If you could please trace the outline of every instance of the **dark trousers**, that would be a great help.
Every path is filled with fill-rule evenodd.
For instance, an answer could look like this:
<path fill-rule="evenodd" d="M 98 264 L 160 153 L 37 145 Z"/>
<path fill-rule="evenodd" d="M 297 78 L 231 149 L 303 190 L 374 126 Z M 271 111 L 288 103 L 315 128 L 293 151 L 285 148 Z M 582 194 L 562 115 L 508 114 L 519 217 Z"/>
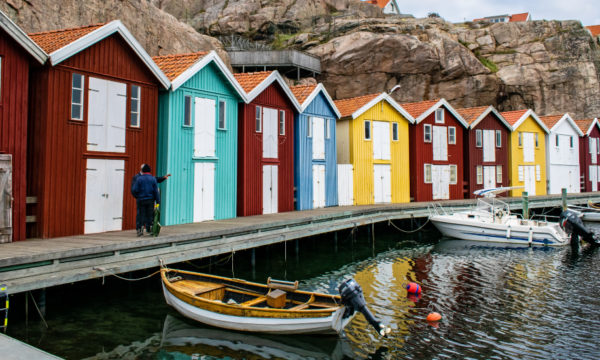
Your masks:
<path fill-rule="evenodd" d="M 152 226 L 154 214 L 154 199 L 148 199 L 146 200 L 137 200 L 136 228 L 137 230 L 142 229 L 144 226 L 149 233 Z"/>

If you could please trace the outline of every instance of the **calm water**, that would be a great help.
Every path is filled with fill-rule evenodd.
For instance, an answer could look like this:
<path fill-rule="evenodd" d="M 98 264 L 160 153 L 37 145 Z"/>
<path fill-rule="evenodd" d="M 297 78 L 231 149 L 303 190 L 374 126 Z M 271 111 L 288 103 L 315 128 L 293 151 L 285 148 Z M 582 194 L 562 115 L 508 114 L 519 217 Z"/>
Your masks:
<path fill-rule="evenodd" d="M 600 257 L 598 250 L 562 248 L 558 249 L 535 249 L 498 246 L 483 246 L 479 243 L 440 239 L 435 231 L 422 232 L 417 236 L 404 236 L 383 224 L 377 227 L 374 244 L 366 229 L 361 229 L 354 242 L 347 231 L 338 233 L 337 245 L 331 235 L 256 250 L 256 268 L 252 271 L 251 252 L 236 253 L 233 260 L 227 256 L 181 264 L 177 267 L 231 276 L 233 271 L 236 277 L 264 282 L 267 277 L 301 281 L 301 288 L 335 293 L 342 279 L 352 276 L 358 281 L 374 314 L 393 329 L 391 336 L 382 339 L 368 326 L 361 314 L 347 327 L 345 338 L 315 336 L 290 337 L 251 335 L 204 327 L 187 321 L 165 305 L 158 277 L 131 283 L 112 277 L 53 289 L 46 291 L 47 330 L 40 321 L 30 297 L 28 319 L 25 323 L 25 296 L 12 296 L 8 334 L 54 354 L 69 359 L 353 359 L 369 358 L 374 359 L 595 359 L 600 358 Z M 423 293 L 420 298 L 409 298 L 402 284 L 414 280 L 422 285 Z M 424 319 L 430 311 L 439 312 L 444 317 L 436 327 L 429 324 Z M 151 274 L 138 272 L 125 276 L 138 277 Z"/>

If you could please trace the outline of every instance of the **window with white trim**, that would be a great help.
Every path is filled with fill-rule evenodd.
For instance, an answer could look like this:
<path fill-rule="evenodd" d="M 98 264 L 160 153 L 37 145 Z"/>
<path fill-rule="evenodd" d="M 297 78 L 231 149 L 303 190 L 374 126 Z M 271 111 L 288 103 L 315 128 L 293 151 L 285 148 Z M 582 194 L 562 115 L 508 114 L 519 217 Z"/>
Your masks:
<path fill-rule="evenodd" d="M 330 119 L 326 119 L 325 123 L 326 125 L 325 134 L 326 132 L 326 139 L 330 139 L 331 135 L 331 124 L 332 120 Z"/>
<path fill-rule="evenodd" d="M 450 165 L 450 184 L 457 184 L 457 165 Z"/>
<path fill-rule="evenodd" d="M 393 141 L 397 141 L 399 140 L 398 129 L 398 123 L 394 122 L 393 124 L 392 122 L 392 139 Z"/>
<path fill-rule="evenodd" d="M 283 136 L 284 134 L 285 136 L 285 111 L 283 110 L 279 110 L 279 135 Z"/>
<path fill-rule="evenodd" d="M 260 106 L 256 106 L 255 113 L 255 130 L 257 133 L 261 133 L 262 131 L 262 107 Z"/>
<path fill-rule="evenodd" d="M 443 108 L 439 108 L 435 110 L 435 123 L 444 123 L 444 110 Z"/>
<path fill-rule="evenodd" d="M 141 90 L 139 86 L 135 85 L 131 85 L 131 89 L 130 112 L 130 127 L 140 127 L 140 114 Z"/>
<path fill-rule="evenodd" d="M 432 141 L 432 125 L 428 124 L 425 124 L 424 127 L 424 142 L 429 143 L 433 142 Z"/>
<path fill-rule="evenodd" d="M 424 183 L 428 184 L 431 183 L 432 183 L 432 165 L 430 164 L 424 164 Z"/>
<path fill-rule="evenodd" d="M 496 136 L 496 147 L 500 148 L 502 145 L 502 132 L 500 130 L 496 130 L 495 134 Z"/>
<path fill-rule="evenodd" d="M 364 123 L 364 133 L 365 131 L 364 139 L 367 140 L 371 140 L 371 121 L 367 120 L 365 120 Z"/>
<path fill-rule="evenodd" d="M 496 179 L 497 185 L 500 185 L 502 182 L 502 165 L 497 165 L 496 168 Z"/>
<path fill-rule="evenodd" d="M 310 138 L 312 137 L 313 118 L 312 117 L 308 117 L 307 126 L 307 137 Z"/>
<path fill-rule="evenodd" d="M 192 126 L 192 96 L 184 96 L 184 119 L 183 126 L 190 127 Z"/>
<path fill-rule="evenodd" d="M 476 169 L 476 177 L 477 185 L 479 185 L 483 184 L 483 167 L 481 166 L 477 166 Z"/>
<path fill-rule="evenodd" d="M 448 144 L 456 144 L 456 128 L 454 127 L 448 127 Z"/>
<path fill-rule="evenodd" d="M 74 73 L 72 75 L 72 86 L 71 109 L 71 120 L 83 120 L 83 96 L 84 76 L 80 74 Z"/>
<path fill-rule="evenodd" d="M 226 102 L 223 100 L 219 100 L 219 105 L 218 112 L 219 110 L 218 125 L 218 129 L 221 130 L 226 130 Z"/>
<path fill-rule="evenodd" d="M 482 130 L 480 129 L 476 129 L 475 131 L 476 143 L 476 147 L 480 147 L 479 148 L 483 146 L 482 143 Z"/>

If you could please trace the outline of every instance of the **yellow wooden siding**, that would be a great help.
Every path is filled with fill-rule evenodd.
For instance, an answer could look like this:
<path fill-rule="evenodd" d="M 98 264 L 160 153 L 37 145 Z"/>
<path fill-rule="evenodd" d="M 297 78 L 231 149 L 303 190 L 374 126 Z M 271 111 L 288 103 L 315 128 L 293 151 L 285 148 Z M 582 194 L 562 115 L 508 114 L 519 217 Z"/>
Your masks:
<path fill-rule="evenodd" d="M 524 186 L 524 181 L 519 181 L 518 170 L 518 166 L 529 165 L 539 165 L 540 169 L 540 181 L 536 181 L 536 195 L 544 195 L 547 193 L 546 184 L 546 156 L 545 141 L 546 135 L 544 131 L 536 121 L 532 117 L 528 117 L 516 130 L 511 133 L 511 141 L 509 158 L 510 168 L 510 172 L 509 177 L 511 186 Z M 538 147 L 535 147 L 534 162 L 529 162 L 525 163 L 523 160 L 523 147 L 518 145 L 518 136 L 519 132 L 523 133 L 527 132 L 538 133 Z M 515 189 L 510 191 L 510 196 L 521 196 L 525 189 Z"/>
<path fill-rule="evenodd" d="M 350 141 L 350 161 L 354 167 L 354 205 L 374 204 L 374 164 L 391 164 L 391 187 L 392 203 L 410 202 L 409 159 L 409 122 L 395 109 L 385 101 L 381 101 L 356 119 L 352 120 L 349 131 Z M 373 136 L 373 121 L 382 121 L 390 123 L 390 160 L 374 160 L 372 140 Z M 364 120 L 371 120 L 371 140 L 364 140 Z M 392 141 L 393 131 L 391 123 L 398 122 L 398 141 Z"/>

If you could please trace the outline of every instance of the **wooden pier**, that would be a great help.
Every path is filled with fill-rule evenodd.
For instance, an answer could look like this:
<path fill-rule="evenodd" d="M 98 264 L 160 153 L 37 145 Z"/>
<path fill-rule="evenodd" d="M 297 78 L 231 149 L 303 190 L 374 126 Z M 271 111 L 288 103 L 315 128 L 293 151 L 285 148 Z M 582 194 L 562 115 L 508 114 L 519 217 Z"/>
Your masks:
<path fill-rule="evenodd" d="M 0 245 L 0 283 L 7 285 L 7 293 L 12 294 L 121 273 L 157 267 L 162 259 L 165 264 L 169 264 L 239 251 L 282 242 L 385 221 L 428 217 L 428 202 L 421 203 L 390 204 L 338 207 L 255 216 L 164 227 L 159 237 L 137 237 L 134 230 L 47 239 L 36 239 Z M 529 197 L 529 209 L 561 207 L 561 195 Z M 568 204 L 585 204 L 589 201 L 600 202 L 600 192 L 568 195 Z M 452 200 L 439 202 L 442 206 L 457 210 L 466 208 L 475 204 L 475 200 Z M 522 198 L 502 198 L 516 211 L 522 208 Z"/>

